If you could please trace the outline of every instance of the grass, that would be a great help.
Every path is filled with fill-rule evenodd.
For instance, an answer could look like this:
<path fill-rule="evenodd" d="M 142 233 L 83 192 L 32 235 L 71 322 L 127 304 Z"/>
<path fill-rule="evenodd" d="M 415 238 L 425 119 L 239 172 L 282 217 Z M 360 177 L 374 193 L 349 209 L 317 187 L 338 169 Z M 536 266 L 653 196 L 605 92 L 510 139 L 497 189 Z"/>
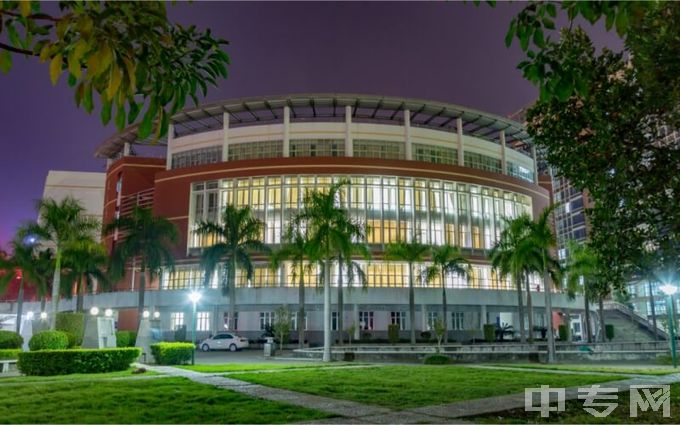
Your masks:
<path fill-rule="evenodd" d="M 136 368 L 131 368 L 125 371 L 91 374 L 75 374 L 51 376 L 38 376 L 0 377 L 0 388 L 3 384 L 12 383 L 48 382 L 70 381 L 90 380 L 98 380 L 123 377 L 140 376 L 157 375 L 157 373 L 149 370 L 142 374 L 132 374 L 132 371 Z"/>
<path fill-rule="evenodd" d="M 324 419 L 330 417 L 325 413 L 285 404 L 258 399 L 213 386 L 195 383 L 183 378 L 165 378 L 143 381 L 125 380 L 117 381 L 32 383 L 2 387 L 2 402 L 0 406 L 0 423 L 225 423 L 282 423 Z"/>
<path fill-rule="evenodd" d="M 564 371 L 593 372 L 630 374 L 649 375 L 665 375 L 669 374 L 680 373 L 680 370 L 669 368 L 656 368 L 634 367 L 599 366 L 595 365 L 567 365 L 531 364 L 496 364 L 492 366 L 507 367 L 525 369 L 542 369 Z"/>
<path fill-rule="evenodd" d="M 395 409 L 403 409 L 494 396 L 523 392 L 524 388 L 545 385 L 567 387 L 623 379 L 619 376 L 597 375 L 566 375 L 502 371 L 470 368 L 458 366 L 407 366 L 403 365 L 356 369 L 323 369 L 290 371 L 285 373 L 267 374 L 257 374 L 241 373 L 229 376 L 254 383 L 340 399 L 344 399 L 383 406 Z"/>
<path fill-rule="evenodd" d="M 319 368 L 327 367 L 331 366 L 335 367 L 342 366 L 354 366 L 358 364 L 354 363 L 334 363 L 330 364 L 320 363 L 302 363 L 298 364 L 284 363 L 233 363 L 229 364 L 199 365 L 187 365 L 177 366 L 177 367 L 198 372 L 207 373 L 238 372 L 249 371 L 276 370 L 296 369 Z"/>
<path fill-rule="evenodd" d="M 671 388 L 671 406 L 670 417 L 664 418 L 661 409 L 657 412 L 652 412 L 650 407 L 646 412 L 639 409 L 636 418 L 630 418 L 629 402 L 630 398 L 629 393 L 620 393 L 617 400 L 598 400 L 594 402 L 618 402 L 618 406 L 609 416 L 602 418 L 597 418 L 583 410 L 583 401 L 579 400 L 567 401 L 565 412 L 552 412 L 548 418 L 541 418 L 540 412 L 525 412 L 523 408 L 479 416 L 464 418 L 475 423 L 580 423 L 588 424 L 593 423 L 607 424 L 612 423 L 627 423 L 670 424 L 678 423 L 680 416 L 680 384 L 673 384 Z M 598 412 L 604 410 L 603 408 L 596 408 Z"/>

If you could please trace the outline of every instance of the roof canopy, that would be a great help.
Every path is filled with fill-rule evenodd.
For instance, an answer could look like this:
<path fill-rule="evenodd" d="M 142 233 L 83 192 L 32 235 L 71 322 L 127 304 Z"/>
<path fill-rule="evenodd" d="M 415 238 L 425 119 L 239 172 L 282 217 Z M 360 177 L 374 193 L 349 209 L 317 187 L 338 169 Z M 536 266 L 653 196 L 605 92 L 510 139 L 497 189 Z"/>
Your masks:
<path fill-rule="evenodd" d="M 417 99 L 369 95 L 324 93 L 320 94 L 301 94 L 252 97 L 220 101 L 181 111 L 171 118 L 177 137 L 219 129 L 223 128 L 223 113 L 229 113 L 229 127 L 265 124 L 283 121 L 283 108 L 289 106 L 291 122 L 310 121 L 344 121 L 345 106 L 352 107 L 352 122 L 369 122 L 403 124 L 405 110 L 410 112 L 410 126 L 430 128 L 443 131 L 457 131 L 456 119 L 461 118 L 463 125 L 463 133 L 499 143 L 500 131 L 504 130 L 508 147 L 528 153 L 530 138 L 523 125 L 510 119 L 453 104 Z M 99 146 L 95 152 L 96 157 L 109 158 L 117 156 L 123 149 L 125 143 L 136 144 L 151 144 L 150 140 L 138 140 L 136 124 L 110 137 Z M 167 143 L 164 139 L 156 142 L 162 146 Z"/>

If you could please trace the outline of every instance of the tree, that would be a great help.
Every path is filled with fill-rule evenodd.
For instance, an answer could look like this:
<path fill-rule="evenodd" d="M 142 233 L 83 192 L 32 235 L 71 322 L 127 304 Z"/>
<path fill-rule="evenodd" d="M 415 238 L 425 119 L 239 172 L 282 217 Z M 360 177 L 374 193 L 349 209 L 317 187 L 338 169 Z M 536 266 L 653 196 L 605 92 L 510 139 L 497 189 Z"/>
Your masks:
<path fill-rule="evenodd" d="M 24 288 L 27 283 L 31 284 L 40 285 L 41 281 L 39 273 L 39 263 L 36 259 L 36 242 L 35 238 L 24 236 L 25 231 L 20 229 L 15 237 L 10 243 L 12 250 L 12 255 L 8 256 L 3 252 L 4 255 L 0 255 L 0 292 L 4 292 L 10 282 L 17 278 L 20 278 L 17 303 L 16 333 L 20 332 L 24 298 Z"/>
<path fill-rule="evenodd" d="M 54 330 L 61 290 L 62 258 L 64 250 L 71 242 L 87 235 L 92 235 L 99 227 L 99 221 L 85 215 L 85 208 L 75 198 L 67 197 L 60 201 L 49 199 L 40 200 L 37 205 L 39 216 L 39 224 L 27 225 L 26 232 L 34 235 L 39 238 L 42 242 L 53 245 L 55 262 L 52 283 L 52 311 L 50 317 L 50 328 Z"/>
<path fill-rule="evenodd" d="M 385 258 L 391 260 L 404 261 L 408 263 L 409 287 L 409 314 L 410 336 L 410 343 L 414 346 L 416 342 L 415 321 L 415 302 L 414 279 L 414 272 L 413 267 L 415 263 L 420 263 L 424 261 L 426 256 L 430 255 L 430 247 L 415 240 L 410 242 L 402 241 L 387 245 L 385 251 Z"/>
<path fill-rule="evenodd" d="M 282 349 L 291 331 L 292 327 L 292 314 L 290 310 L 285 306 L 279 306 L 274 312 L 274 322 L 272 325 L 272 329 L 275 335 L 278 339 Z"/>
<path fill-rule="evenodd" d="M 123 239 L 117 242 L 114 246 L 109 265 L 109 272 L 113 279 L 119 279 L 124 276 L 127 262 L 133 259 L 140 265 L 140 282 L 138 292 L 138 326 L 143 316 L 147 275 L 150 280 L 162 273 L 164 267 L 174 269 L 174 261 L 172 250 L 178 239 L 177 229 L 174 223 L 163 217 L 153 215 L 152 209 L 147 208 L 135 207 L 129 215 L 119 217 L 108 224 L 104 229 L 107 235 L 118 231 L 123 235 Z"/>
<path fill-rule="evenodd" d="M 469 261 L 460 253 L 460 248 L 449 245 L 445 245 L 432 248 L 432 265 L 426 270 L 428 282 L 436 278 L 434 277 L 439 277 L 441 281 L 442 291 L 443 333 L 443 337 L 444 343 L 448 343 L 448 320 L 446 284 L 446 277 L 450 275 L 457 275 L 468 279 L 472 271 Z"/>
<path fill-rule="evenodd" d="M 309 241 L 305 229 L 295 226 L 289 225 L 283 238 L 283 244 L 279 250 L 272 252 L 270 259 L 270 265 L 272 269 L 277 270 L 281 267 L 284 260 L 292 262 L 293 280 L 298 282 L 298 313 L 297 327 L 299 344 L 299 348 L 304 348 L 305 338 L 305 319 L 306 315 L 305 306 L 305 273 L 311 273 L 312 261 L 314 254 L 310 249 Z"/>
<path fill-rule="evenodd" d="M 90 237 L 86 236 L 79 239 L 68 244 L 64 251 L 64 264 L 67 271 L 65 277 L 66 287 L 70 289 L 75 287 L 75 291 L 77 296 L 76 309 L 77 312 L 83 312 L 84 296 L 87 290 L 92 290 L 95 279 L 100 285 L 105 286 L 108 282 L 108 278 L 105 272 L 105 267 L 108 262 L 108 257 L 104 246 Z M 73 292 L 69 290 L 69 295 Z"/>
<path fill-rule="evenodd" d="M 344 335 L 343 337 L 344 327 L 344 281 L 343 270 L 347 270 L 347 286 L 351 291 L 352 285 L 356 280 L 365 289 L 368 283 L 365 273 L 360 264 L 352 259 L 352 255 L 359 255 L 365 260 L 370 259 L 370 253 L 368 248 L 365 244 L 359 243 L 352 243 L 350 247 L 350 252 L 346 253 L 341 253 L 337 256 L 338 274 L 337 299 L 338 319 L 337 323 L 339 338 L 339 344 L 343 345 Z M 365 236 L 362 229 L 361 239 L 364 240 Z M 348 337 L 351 339 L 351 335 Z"/>
<path fill-rule="evenodd" d="M 218 264 L 223 263 L 226 279 L 222 287 L 223 294 L 228 294 L 229 300 L 228 323 L 229 329 L 233 328 L 235 315 L 236 279 L 238 267 L 244 269 L 247 279 L 252 279 L 253 273 L 253 267 L 251 255 L 254 252 L 268 252 L 262 241 L 263 223 L 254 217 L 249 206 L 239 207 L 229 204 L 222 210 L 219 223 L 207 221 L 199 222 L 195 234 L 213 237 L 216 243 L 211 246 L 204 248 L 201 257 L 201 263 L 205 272 L 205 285 L 207 286 Z"/>
<path fill-rule="evenodd" d="M 169 117 L 183 108 L 187 95 L 197 104 L 199 91 L 204 97 L 207 93 L 207 84 L 216 85 L 219 78 L 226 78 L 229 57 L 221 48 L 228 42 L 213 37 L 210 30 L 198 31 L 194 26 L 184 27 L 169 21 L 166 14 L 166 3 L 160 1 L 126 2 L 109 1 L 59 2 L 60 15 L 53 15 L 42 10 L 40 1 L 4 1 L 0 10 L 0 36 L 7 35 L 0 42 L 0 71 L 8 73 L 15 55 L 39 58 L 41 62 L 49 62 L 49 73 L 52 83 L 56 84 L 61 74 L 67 71 L 69 85 L 74 88 L 75 102 L 89 113 L 94 109 L 94 94 L 98 93 L 102 123 L 107 124 L 115 112 L 115 124 L 119 130 L 136 121 L 141 111 L 147 107 L 137 131 L 140 141 L 149 136 L 155 120 L 155 139 L 164 136 L 167 131 Z"/>
<path fill-rule="evenodd" d="M 349 217 L 348 211 L 344 207 L 342 188 L 348 182 L 342 181 L 331 185 L 327 191 L 314 190 L 305 193 L 303 209 L 290 221 L 296 226 L 302 226 L 307 229 L 309 239 L 310 249 L 317 254 L 317 258 L 323 265 L 324 307 L 324 343 L 323 362 L 330 362 L 331 358 L 330 294 L 330 271 L 333 258 L 340 253 L 350 252 L 352 244 L 361 238 L 364 233 L 363 226 Z"/>
<path fill-rule="evenodd" d="M 567 264 L 565 269 L 567 294 L 571 297 L 578 292 L 583 294 L 584 301 L 585 329 L 587 340 L 589 343 L 593 342 L 593 335 L 590 320 L 590 303 L 596 300 L 595 293 L 595 280 L 600 267 L 596 253 L 586 244 L 581 244 L 571 241 L 568 245 L 568 250 L 569 254 Z"/>

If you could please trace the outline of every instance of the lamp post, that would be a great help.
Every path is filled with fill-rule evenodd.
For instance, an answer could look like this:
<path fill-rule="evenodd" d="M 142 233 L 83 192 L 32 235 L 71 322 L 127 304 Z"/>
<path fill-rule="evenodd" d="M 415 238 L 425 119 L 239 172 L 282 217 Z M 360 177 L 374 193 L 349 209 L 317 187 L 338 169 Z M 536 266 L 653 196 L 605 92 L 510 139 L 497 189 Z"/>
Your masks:
<path fill-rule="evenodd" d="M 671 346 L 672 363 L 674 368 L 677 368 L 677 362 L 676 345 L 674 325 L 674 317 L 672 296 L 677 292 L 677 287 L 673 285 L 669 284 L 665 284 L 660 287 L 660 289 L 666 296 L 666 303 L 668 319 L 669 327 L 669 335 Z"/>
<path fill-rule="evenodd" d="M 197 318 L 197 304 L 201 297 L 201 292 L 193 291 L 189 294 L 189 298 L 193 305 L 192 316 L 192 342 L 193 346 L 192 355 L 192 359 L 191 364 L 194 365 L 195 363 L 196 340 Z"/>

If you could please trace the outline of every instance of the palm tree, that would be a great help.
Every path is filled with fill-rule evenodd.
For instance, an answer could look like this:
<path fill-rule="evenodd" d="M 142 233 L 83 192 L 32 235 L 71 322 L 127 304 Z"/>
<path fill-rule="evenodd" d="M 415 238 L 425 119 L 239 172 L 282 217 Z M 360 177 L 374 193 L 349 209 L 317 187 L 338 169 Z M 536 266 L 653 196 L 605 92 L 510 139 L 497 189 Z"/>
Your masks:
<path fill-rule="evenodd" d="M 415 263 L 421 263 L 430 252 L 430 247 L 415 240 L 410 242 L 400 241 L 386 246 L 385 254 L 385 258 L 392 260 L 403 261 L 408 262 L 409 286 L 409 307 L 410 341 L 413 346 L 416 342 L 415 323 L 415 302 L 414 279 L 413 267 Z"/>
<path fill-rule="evenodd" d="M 306 193 L 304 199 L 304 207 L 292 220 L 292 225 L 305 227 L 308 233 L 310 249 L 316 253 L 316 257 L 323 265 L 324 307 L 324 344 L 323 361 L 328 363 L 331 359 L 331 343 L 330 308 L 331 295 L 330 288 L 330 271 L 333 258 L 340 253 L 351 252 L 352 244 L 364 239 L 364 226 L 350 218 L 346 209 L 343 206 L 341 188 L 348 183 L 344 181 L 332 185 L 325 191 L 314 190 Z"/>
<path fill-rule="evenodd" d="M 163 217 L 153 215 L 152 209 L 135 207 L 129 215 L 123 216 L 114 220 L 105 227 L 106 235 L 119 231 L 124 237 L 114 247 L 109 266 L 110 275 L 115 279 L 122 278 L 125 274 L 125 264 L 133 258 L 140 267 L 140 282 L 138 292 L 138 326 L 141 321 L 144 309 L 147 272 L 150 280 L 159 275 L 164 267 L 174 268 L 174 259 L 171 251 L 178 239 L 178 233 L 175 224 Z"/>
<path fill-rule="evenodd" d="M 253 216 L 249 206 L 239 207 L 230 204 L 225 207 L 221 214 L 219 223 L 207 221 L 199 222 L 195 233 L 202 236 L 211 236 L 217 241 L 214 245 L 204 248 L 202 253 L 201 262 L 205 272 L 205 284 L 207 285 L 218 264 L 223 262 L 226 275 L 226 283 L 222 288 L 224 294 L 228 294 L 229 300 L 228 323 L 229 330 L 233 328 L 235 314 L 236 278 L 238 267 L 244 269 L 247 279 L 252 279 L 253 273 L 253 267 L 251 253 L 268 251 L 262 241 L 263 222 Z"/>
<path fill-rule="evenodd" d="M 50 317 L 50 328 L 55 329 L 56 317 L 61 290 L 60 286 L 61 278 L 61 267 L 63 250 L 69 242 L 83 235 L 94 233 L 99 227 L 99 221 L 85 215 L 86 210 L 77 200 L 71 197 L 67 197 L 60 201 L 56 201 L 52 199 L 41 199 L 36 206 L 39 214 L 39 224 L 27 227 L 27 232 L 34 234 L 42 240 L 53 245 L 54 250 L 55 264 L 52 282 L 52 313 Z"/>
<path fill-rule="evenodd" d="M 71 288 L 75 287 L 75 291 L 77 295 L 76 312 L 83 312 L 84 293 L 88 290 L 92 290 L 94 280 L 101 284 L 106 285 L 109 281 L 103 269 L 109 260 L 104 246 L 93 239 L 89 237 L 83 237 L 70 243 L 65 247 L 63 256 L 65 268 L 67 272 L 64 277 L 67 287 Z"/>
<path fill-rule="evenodd" d="M 22 314 L 24 298 L 24 288 L 26 283 L 40 282 L 36 267 L 40 264 L 36 260 L 36 250 L 35 239 L 28 238 L 24 236 L 24 230 L 20 229 L 15 237 L 10 243 L 12 250 L 12 257 L 3 252 L 0 256 L 0 288 L 0 292 L 4 292 L 11 281 L 19 277 L 19 285 L 17 305 L 16 333 L 20 332 Z"/>
<path fill-rule="evenodd" d="M 580 244 L 570 241 L 568 248 L 569 255 L 566 267 L 566 283 L 567 293 L 571 296 L 577 292 L 582 292 L 584 299 L 585 330 L 588 344 L 593 342 L 593 335 L 590 320 L 590 303 L 595 301 L 594 284 L 596 273 L 599 267 L 597 256 L 587 244 Z"/>
<path fill-rule="evenodd" d="M 367 280 L 366 275 L 360 264 L 352 259 L 352 255 L 359 255 L 366 261 L 370 256 L 370 252 L 366 244 L 352 243 L 350 253 L 340 253 L 336 258 L 338 266 L 337 308 L 338 320 L 337 322 L 340 345 L 343 345 L 344 319 L 344 314 L 343 269 L 347 269 L 347 281 L 348 287 L 351 291 L 352 285 L 357 280 L 364 289 L 367 285 Z M 353 337 L 349 335 L 350 340 Z"/>
<path fill-rule="evenodd" d="M 516 288 L 518 300 L 518 305 L 520 337 L 522 343 L 526 343 L 524 308 L 522 291 L 524 282 L 527 275 L 528 266 L 525 250 L 531 247 L 525 243 L 531 222 L 530 216 L 522 215 L 514 219 L 505 219 L 505 228 L 502 232 L 500 238 L 491 250 L 489 254 L 492 266 L 501 276 L 510 276 Z M 527 305 L 530 329 L 534 328 L 533 327 L 531 297 L 527 283 Z"/>
<path fill-rule="evenodd" d="M 278 270 L 284 260 L 292 262 L 293 276 L 293 280 L 298 282 L 298 308 L 297 327 L 299 343 L 299 348 L 304 348 L 305 334 L 305 272 L 310 272 L 312 262 L 308 261 L 312 258 L 314 253 L 310 251 L 309 242 L 305 230 L 295 226 L 289 226 L 284 236 L 282 247 L 270 255 L 270 265 L 272 269 Z"/>
<path fill-rule="evenodd" d="M 441 279 L 442 291 L 442 305 L 444 332 L 444 344 L 448 343 L 448 319 L 446 285 L 446 277 L 449 275 L 457 275 L 466 278 L 470 277 L 471 269 L 469 261 L 463 257 L 459 248 L 455 246 L 447 245 L 432 248 L 432 260 L 433 264 L 427 269 L 427 278 L 429 282 L 437 276 Z"/>

